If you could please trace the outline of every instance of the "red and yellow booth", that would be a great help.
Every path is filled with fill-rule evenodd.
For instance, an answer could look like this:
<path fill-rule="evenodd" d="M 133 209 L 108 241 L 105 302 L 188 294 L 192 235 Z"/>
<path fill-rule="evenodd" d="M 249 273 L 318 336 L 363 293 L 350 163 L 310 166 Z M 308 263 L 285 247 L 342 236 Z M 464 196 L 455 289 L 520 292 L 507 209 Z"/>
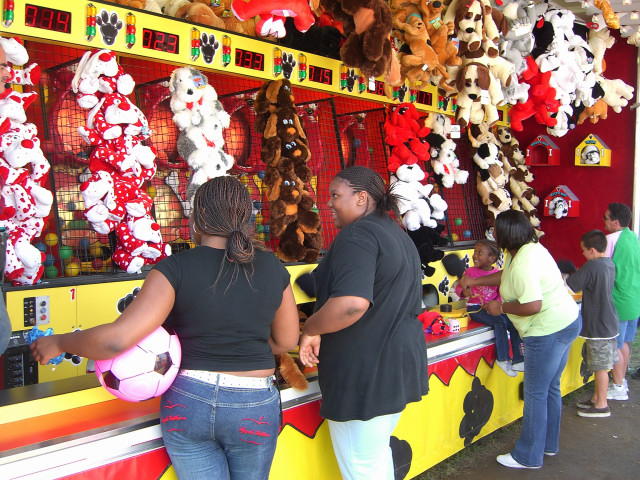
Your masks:
<path fill-rule="evenodd" d="M 103 2 L 52 3 L 45 0 L 15 0 L 4 5 L 12 10 L 12 23 L 0 27 L 1 36 L 21 36 L 32 60 L 40 65 L 43 75 L 35 89 L 40 99 L 27 110 L 29 121 L 37 125 L 45 152 L 52 166 L 49 183 L 56 201 L 41 238 L 51 267 L 40 284 L 16 287 L 5 285 L 4 292 L 13 332 L 9 348 L 1 358 L 0 397 L 0 478 L 176 478 L 161 440 L 157 399 L 132 404 L 112 397 L 86 369 L 86 359 L 71 356 L 55 367 L 35 365 L 29 354 L 26 332 L 35 325 L 62 333 L 113 321 L 133 298 L 145 275 L 124 275 L 111 263 L 112 239 L 91 230 L 82 214 L 79 184 L 87 170 L 88 152 L 77 130 L 87 115 L 77 106 L 70 82 L 85 50 L 107 48 L 116 52 L 120 66 L 137 81 L 132 100 L 146 114 L 153 132 L 151 142 L 158 152 L 158 172 L 144 187 L 154 199 L 155 214 L 164 238 L 176 252 L 189 246 L 189 235 L 183 205 L 189 168 L 176 152 L 177 131 L 169 105 L 168 78 L 176 66 L 191 65 L 207 74 L 232 122 L 225 134 L 226 151 L 236 158 L 232 173 L 241 179 L 255 200 L 257 232 L 270 248 L 278 246 L 268 233 L 268 205 L 263 190 L 260 139 L 253 127 L 255 94 L 263 82 L 284 76 L 281 66 L 285 53 L 297 61 L 288 74 L 312 153 L 309 165 L 313 174 L 310 186 L 322 220 L 325 249 L 337 234 L 324 204 L 330 180 L 339 169 L 356 164 L 371 167 L 387 178 L 387 150 L 382 129 L 386 98 L 382 81 L 357 75 L 347 82 L 348 70 L 341 62 L 250 37 Z M 397 478 L 412 478 L 460 449 L 522 416 L 521 375 L 512 378 L 496 367 L 492 329 L 471 323 L 456 333 L 428 337 L 430 392 L 421 401 L 406 407 L 391 442 Z M 326 423 L 318 414 L 321 397 L 314 371 L 308 371 L 309 389 L 303 393 L 282 385 L 283 423 L 270 479 L 339 479 Z M 484 220 L 474 181 L 438 191 L 449 204 L 443 235 L 453 244 L 446 249 L 468 259 L 474 241 L 484 236 Z M 412 101 L 422 116 L 434 111 L 452 116 L 452 102 L 442 102 L 435 86 L 420 93 L 401 88 L 399 101 Z M 584 366 L 581 340 L 574 344 L 561 384 L 564 394 L 581 386 L 590 378 Z M 453 278 L 437 262 L 435 274 L 422 280 L 431 306 L 448 301 Z M 102 12 L 129 27 L 113 38 L 87 28 Z M 456 148 L 462 169 L 473 170 L 468 144 L 461 140 Z M 288 264 L 293 280 L 316 267 L 312 264 Z M 207 49 L 193 41 L 204 34 L 215 37 L 220 49 Z M 293 283 L 296 300 L 304 310 L 313 302 Z M 564 167 L 539 170 L 545 184 L 558 183 L 552 176 Z M 590 206 L 588 195 L 576 190 L 587 211 Z M 506 125 L 506 111 L 500 108 L 500 125 Z M 66 268 L 71 260 L 79 264 L 78 271 Z M 582 169 L 581 175 L 591 175 L 592 169 Z"/>

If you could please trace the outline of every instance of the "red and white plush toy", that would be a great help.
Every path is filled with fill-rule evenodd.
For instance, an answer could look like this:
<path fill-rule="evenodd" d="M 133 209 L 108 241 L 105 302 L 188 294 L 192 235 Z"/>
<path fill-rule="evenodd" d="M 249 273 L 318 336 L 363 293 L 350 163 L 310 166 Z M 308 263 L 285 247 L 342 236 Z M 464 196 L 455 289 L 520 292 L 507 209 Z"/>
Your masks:
<path fill-rule="evenodd" d="M 17 65 L 22 66 L 29 62 L 29 57 L 22 41 L 19 37 L 14 37 L 10 38 L 0 37 L 0 45 L 5 51 L 7 62 L 11 64 L 12 78 L 9 83 L 20 85 L 28 85 L 32 86 L 38 83 L 40 75 L 40 68 L 36 62 L 18 70 L 12 67 Z"/>
<path fill-rule="evenodd" d="M 72 83 L 72 88 L 76 95 L 76 100 L 79 106 L 86 109 L 93 108 L 99 101 L 104 93 L 113 93 L 117 92 L 126 95 L 132 93 L 135 83 L 130 75 L 126 74 L 118 63 L 115 54 L 109 50 L 92 50 L 84 54 L 77 67 Z"/>
<path fill-rule="evenodd" d="M 292 17 L 297 30 L 303 33 L 307 31 L 315 22 L 315 18 L 311 10 L 308 0 L 234 0 L 231 4 L 231 10 L 235 17 L 242 21 L 248 20 L 256 16 L 260 16 L 260 20 L 256 24 L 255 30 L 258 36 L 282 38 L 286 35 L 285 22 L 286 17 Z"/>
<path fill-rule="evenodd" d="M 133 90 L 133 81 L 130 76 L 124 73 L 112 51 L 105 50 L 92 52 L 81 59 L 72 87 L 78 92 L 77 99 L 81 106 L 93 104 L 87 118 L 87 123 L 79 128 L 79 132 L 86 142 L 93 147 L 88 166 L 93 175 L 80 186 L 85 206 L 85 216 L 96 232 L 104 234 L 115 231 L 117 235 L 117 246 L 113 255 L 114 262 L 127 273 L 139 273 L 143 266 L 171 253 L 170 246 L 163 244 L 159 226 L 149 214 L 153 205 L 153 199 L 140 187 L 156 173 L 156 149 L 147 146 L 142 142 L 151 135 L 146 116 L 125 96 Z"/>
<path fill-rule="evenodd" d="M 42 275 L 44 255 L 30 244 L 32 239 L 41 235 L 45 218 L 49 215 L 53 200 L 53 194 L 43 186 L 51 166 L 41 150 L 36 126 L 26 122 L 27 118 L 25 110 L 37 97 L 37 92 L 21 93 L 7 87 L 0 99 L 0 175 L 3 184 L 1 192 L 4 208 L 0 217 L 0 226 L 5 227 L 9 235 L 6 251 L 7 260 L 4 275 L 16 285 L 37 283 Z M 4 48 L 8 62 L 17 65 L 25 65 L 28 61 L 28 54 L 21 41 L 15 38 L 0 38 L 0 44 Z M 34 64 L 22 70 L 16 69 L 10 83 L 25 85 L 32 85 L 38 81 L 39 68 Z"/>

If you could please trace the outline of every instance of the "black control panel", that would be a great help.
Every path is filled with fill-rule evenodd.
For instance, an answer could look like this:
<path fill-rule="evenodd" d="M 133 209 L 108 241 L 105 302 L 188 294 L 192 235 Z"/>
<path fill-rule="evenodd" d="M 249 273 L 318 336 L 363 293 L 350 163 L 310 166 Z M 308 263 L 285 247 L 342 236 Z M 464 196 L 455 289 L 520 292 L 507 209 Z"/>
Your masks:
<path fill-rule="evenodd" d="M 31 355 L 27 340 L 28 330 L 13 332 L 7 349 L 2 357 L 2 383 L 1 388 L 6 389 L 38 383 L 38 365 Z"/>

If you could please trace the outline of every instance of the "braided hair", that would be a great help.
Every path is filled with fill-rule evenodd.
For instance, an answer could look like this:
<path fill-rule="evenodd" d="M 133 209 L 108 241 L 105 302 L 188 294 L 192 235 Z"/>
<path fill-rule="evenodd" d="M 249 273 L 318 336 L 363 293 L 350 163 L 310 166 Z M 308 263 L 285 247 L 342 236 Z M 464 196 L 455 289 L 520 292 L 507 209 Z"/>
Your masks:
<path fill-rule="evenodd" d="M 337 173 L 335 177 L 345 180 L 352 189 L 357 193 L 363 191 L 367 192 L 370 198 L 375 202 L 376 208 L 376 214 L 383 217 L 388 216 L 388 212 L 392 210 L 396 217 L 400 219 L 400 214 L 398 205 L 399 197 L 393 193 L 393 188 L 387 188 L 383 179 L 378 173 L 368 168 L 361 166 L 354 166 L 342 170 Z"/>
<path fill-rule="evenodd" d="M 230 176 L 222 176 L 211 179 L 199 187 L 194 196 L 193 203 L 193 210 L 194 224 L 203 233 L 227 238 L 223 265 L 214 284 L 214 288 L 222 274 L 225 264 L 233 270 L 230 282 L 227 288 L 236 281 L 240 268 L 244 271 L 245 276 L 250 282 L 250 274 L 246 267 L 251 266 L 255 256 L 255 248 L 264 248 L 255 237 L 254 228 L 251 222 L 251 199 L 249 193 L 239 180 Z"/>

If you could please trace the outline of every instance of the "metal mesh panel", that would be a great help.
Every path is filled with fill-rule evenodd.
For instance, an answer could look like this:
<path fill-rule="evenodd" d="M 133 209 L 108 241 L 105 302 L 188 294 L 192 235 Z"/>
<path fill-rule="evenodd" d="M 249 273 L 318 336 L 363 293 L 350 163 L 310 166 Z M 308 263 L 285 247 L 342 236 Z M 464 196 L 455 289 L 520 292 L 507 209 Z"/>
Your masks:
<path fill-rule="evenodd" d="M 88 163 L 91 150 L 78 134 L 78 127 L 86 123 L 88 111 L 78 107 L 70 82 L 84 50 L 30 41 L 26 45 L 32 61 L 40 64 L 43 73 L 38 87 L 24 87 L 38 90 L 39 98 L 27 111 L 28 121 L 37 125 L 44 152 L 53 166 L 46 187 L 54 191 L 54 205 L 42 235 L 32 242 L 46 253 L 47 277 L 106 274 L 119 272 L 109 259 L 115 247 L 115 236 L 95 233 L 83 216 L 84 206 L 79 184 L 89 177 Z M 308 186 L 321 215 L 325 250 L 337 233 L 327 206 L 329 182 L 342 167 L 362 164 L 374 169 L 388 181 L 387 152 L 380 125 L 384 122 L 384 108 L 379 104 L 350 97 L 333 97 L 323 92 L 295 86 L 293 92 L 296 99 L 297 111 L 309 141 L 311 156 L 308 164 L 314 175 Z M 172 119 L 168 81 L 175 66 L 142 59 L 120 57 L 119 61 L 125 72 L 133 76 L 137 86 L 130 98 L 146 115 L 153 133 L 147 143 L 156 148 L 158 170 L 154 178 L 142 187 L 154 198 L 153 214 L 160 225 L 164 242 L 170 243 L 174 252 L 190 247 L 187 219 L 182 212 L 190 170 L 175 149 L 179 132 Z M 268 233 L 269 207 L 262 184 L 265 168 L 260 156 L 261 140 L 254 127 L 253 99 L 263 81 L 204 71 L 216 90 L 225 108 L 231 115 L 231 125 L 225 132 L 225 150 L 237 160 L 231 174 L 239 177 L 250 191 L 254 204 L 256 230 L 269 248 L 275 250 L 278 244 Z M 482 238 L 484 225 L 473 172 L 467 184 L 439 190 L 449 205 L 445 233 L 458 236 L 459 241 Z M 457 152 L 463 169 L 474 171 L 467 150 L 467 142 L 460 140 Z M 69 267 L 71 262 L 80 265 L 80 271 Z"/>

